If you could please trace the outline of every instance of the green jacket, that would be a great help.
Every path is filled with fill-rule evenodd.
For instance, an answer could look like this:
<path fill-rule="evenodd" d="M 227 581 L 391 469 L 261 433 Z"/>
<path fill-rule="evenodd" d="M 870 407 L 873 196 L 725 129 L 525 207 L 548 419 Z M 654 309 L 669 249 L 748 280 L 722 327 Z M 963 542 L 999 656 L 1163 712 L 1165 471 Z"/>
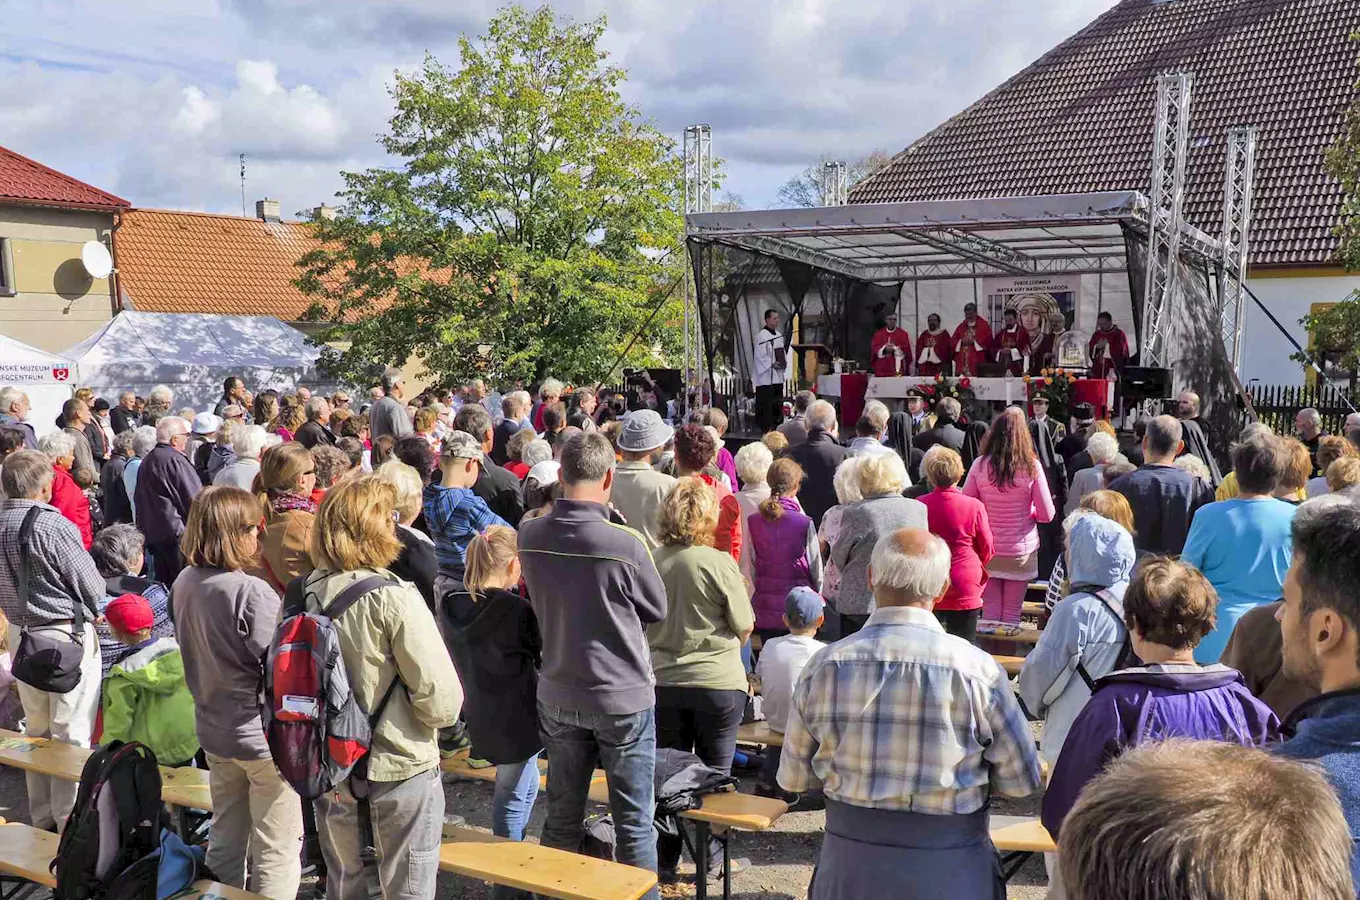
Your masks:
<path fill-rule="evenodd" d="M 167 637 L 152 640 L 140 646 L 112 667 L 103 684 L 103 729 L 100 741 L 105 744 L 115 740 L 141 742 L 153 751 L 162 765 L 185 764 L 194 757 L 200 747 L 195 728 L 194 702 L 185 680 L 184 666 L 179 646 L 175 640 Z"/>

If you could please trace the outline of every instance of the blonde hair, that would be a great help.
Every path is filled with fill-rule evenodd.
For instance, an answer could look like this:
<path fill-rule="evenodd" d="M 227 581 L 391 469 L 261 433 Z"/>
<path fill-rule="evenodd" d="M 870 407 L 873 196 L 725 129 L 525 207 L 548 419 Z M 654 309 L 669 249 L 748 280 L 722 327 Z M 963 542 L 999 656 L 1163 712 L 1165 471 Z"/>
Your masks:
<path fill-rule="evenodd" d="M 256 494 L 271 496 L 283 493 L 297 492 L 301 490 L 301 478 L 310 471 L 315 473 L 315 461 L 310 450 L 296 442 L 286 442 L 267 449 L 260 458 L 261 467 L 255 482 Z"/>
<path fill-rule="evenodd" d="M 838 466 L 833 477 L 833 487 L 839 504 L 846 504 L 862 500 L 859 481 L 859 472 L 861 464 L 868 457 L 860 455 L 846 458 Z"/>
<path fill-rule="evenodd" d="M 417 411 L 413 419 L 413 428 L 418 433 L 426 433 L 430 432 L 438 421 L 438 412 L 432 407 L 423 407 Z"/>
<path fill-rule="evenodd" d="M 1117 433 L 1111 422 L 1105 419 L 1098 419 L 1091 424 L 1090 436 L 1101 433 L 1117 439 Z"/>
<path fill-rule="evenodd" d="M 1333 461 L 1326 469 L 1325 476 L 1329 491 L 1338 492 L 1354 486 L 1360 483 L 1360 459 L 1355 456 L 1344 456 Z"/>
<path fill-rule="evenodd" d="M 785 450 L 789 444 L 787 437 L 783 433 L 776 431 L 767 432 L 760 441 L 769 449 L 772 454 L 776 456 Z"/>
<path fill-rule="evenodd" d="M 965 471 L 960 454 L 948 447 L 936 444 L 926 452 L 921 468 L 929 484 L 934 488 L 949 487 L 956 484 L 964 477 Z"/>
<path fill-rule="evenodd" d="M 464 584 L 474 601 L 478 599 L 492 576 L 507 569 L 517 556 L 517 535 L 514 529 L 506 526 L 492 526 L 473 537 L 465 552 L 465 567 Z"/>
<path fill-rule="evenodd" d="M 1279 437 L 1278 440 L 1288 456 L 1285 467 L 1281 471 L 1277 492 L 1283 490 L 1298 491 L 1304 488 L 1313 471 L 1313 458 L 1306 445 L 1294 438 Z"/>
<path fill-rule="evenodd" d="M 859 469 L 859 487 L 864 498 L 887 494 L 900 494 L 910 483 L 904 462 L 896 453 L 880 453 L 866 456 Z"/>
<path fill-rule="evenodd" d="M 251 533 L 261 522 L 260 506 L 256 498 L 244 490 L 230 486 L 214 486 L 203 489 L 192 501 L 180 546 L 185 562 L 191 566 L 237 571 L 253 567 L 258 549 L 258 541 Z"/>
<path fill-rule="evenodd" d="M 1090 493 L 1080 500 L 1078 507 L 1115 522 L 1125 528 L 1130 534 L 1134 534 L 1134 516 L 1130 503 L 1122 493 L 1107 489 L 1101 489 Z"/>
<path fill-rule="evenodd" d="M 714 489 L 697 477 L 680 478 L 666 496 L 658 513 L 658 527 L 660 534 L 660 542 L 664 545 L 690 546 L 695 545 L 712 546 L 719 515 L 719 504 Z"/>
<path fill-rule="evenodd" d="M 326 493 L 316 514 L 316 521 L 310 537 L 309 551 L 318 568 L 341 572 L 364 568 L 386 568 L 399 556 L 402 545 L 395 533 L 393 515 L 396 506 L 397 492 L 393 485 L 379 476 L 371 475 L 341 483 Z"/>
<path fill-rule="evenodd" d="M 762 517 L 768 521 L 774 521 L 782 517 L 785 511 L 779 499 L 796 495 L 803 481 L 804 473 L 796 461 L 788 458 L 782 458 L 772 464 L 767 472 L 766 480 L 770 489 L 770 496 L 760 504 L 759 511 Z"/>
<path fill-rule="evenodd" d="M 294 395 L 285 395 L 279 399 L 279 411 L 271 425 L 275 429 L 282 428 L 290 432 L 296 432 L 306 421 L 305 414 L 302 407 Z"/>
<path fill-rule="evenodd" d="M 393 486 L 396 491 L 396 508 L 404 521 L 413 520 L 421 512 L 423 501 L 423 483 L 419 473 L 415 468 L 394 457 L 384 462 L 375 469 L 373 473 Z"/>

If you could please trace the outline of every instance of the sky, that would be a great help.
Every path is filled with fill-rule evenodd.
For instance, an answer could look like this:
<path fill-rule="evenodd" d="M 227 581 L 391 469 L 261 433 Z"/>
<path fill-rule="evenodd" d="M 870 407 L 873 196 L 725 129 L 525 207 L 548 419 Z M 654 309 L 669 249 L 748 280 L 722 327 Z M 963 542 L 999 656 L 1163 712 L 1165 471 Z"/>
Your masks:
<path fill-rule="evenodd" d="M 238 155 L 246 153 L 246 199 L 279 198 L 285 217 L 333 200 L 344 172 L 393 163 L 376 143 L 392 110 L 387 90 L 395 71 L 412 71 L 427 52 L 456 66 L 460 34 L 479 35 L 502 2 L 492 0 L 0 0 L 0 145 L 128 199 L 136 206 L 233 213 L 242 211 Z M 822 157 L 852 159 L 877 149 L 895 154 L 1115 4 L 1106 0 L 558 0 L 555 12 L 579 21 L 607 15 L 606 47 L 612 63 L 628 70 L 625 99 L 678 141 L 686 124 L 710 123 L 714 153 L 726 161 L 726 189 L 750 209 L 774 206 L 779 185 Z"/>

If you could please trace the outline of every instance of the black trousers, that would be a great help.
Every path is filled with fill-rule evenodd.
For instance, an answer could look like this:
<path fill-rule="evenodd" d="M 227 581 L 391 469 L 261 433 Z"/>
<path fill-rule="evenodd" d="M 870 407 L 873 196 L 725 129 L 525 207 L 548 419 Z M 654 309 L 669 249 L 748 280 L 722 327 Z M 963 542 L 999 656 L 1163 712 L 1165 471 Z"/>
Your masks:
<path fill-rule="evenodd" d="M 183 568 L 182 558 L 178 539 L 168 541 L 147 542 L 146 549 L 151 558 L 154 569 L 154 577 L 156 581 L 168 586 L 173 584 L 175 579 Z"/>
<path fill-rule="evenodd" d="M 840 637 L 844 638 L 856 633 L 862 629 L 866 623 L 869 617 L 868 613 L 864 615 L 844 614 L 839 615 L 841 625 L 840 630 Z"/>
<path fill-rule="evenodd" d="M 757 386 L 755 390 L 755 409 L 757 424 L 763 434 L 773 430 L 781 423 L 781 408 L 783 397 L 783 384 Z"/>
<path fill-rule="evenodd" d="M 658 685 L 656 689 L 656 739 L 658 748 L 677 749 L 695 753 L 704 764 L 725 773 L 730 773 L 735 749 L 736 735 L 744 711 L 747 695 L 745 691 Z M 658 834 L 658 869 L 672 872 L 677 867 L 683 847 L 681 838 Z"/>
<path fill-rule="evenodd" d="M 964 639 L 975 644 L 977 627 L 982 607 L 970 610 L 935 610 L 934 614 L 947 633 Z"/>

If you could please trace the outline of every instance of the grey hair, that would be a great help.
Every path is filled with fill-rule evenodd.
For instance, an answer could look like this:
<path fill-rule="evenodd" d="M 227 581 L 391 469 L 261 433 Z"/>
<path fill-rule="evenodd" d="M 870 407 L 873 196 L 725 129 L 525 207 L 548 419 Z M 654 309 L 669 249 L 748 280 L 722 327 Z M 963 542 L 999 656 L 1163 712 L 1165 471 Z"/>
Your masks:
<path fill-rule="evenodd" d="M 886 405 L 878 400 L 870 400 L 864 407 L 862 415 L 868 419 L 878 433 L 882 434 L 886 428 L 890 417 L 890 413 Z"/>
<path fill-rule="evenodd" d="M 1159 415 L 1148 421 L 1145 437 L 1145 442 L 1154 455 L 1165 456 L 1175 452 L 1183 437 L 1183 428 L 1180 421 L 1169 415 Z"/>
<path fill-rule="evenodd" d="M 1321 424 L 1321 415 L 1317 409 L 1310 407 L 1299 410 L 1297 416 L 1310 424 L 1316 426 Z"/>
<path fill-rule="evenodd" d="M 574 436 L 567 441 L 561 453 L 560 462 L 559 480 L 566 486 L 601 482 L 615 465 L 614 448 L 607 438 L 598 433 L 582 433 Z"/>
<path fill-rule="evenodd" d="M 1259 435 L 1273 435 L 1274 431 L 1269 424 L 1259 421 L 1255 421 L 1247 424 L 1242 430 L 1239 437 L 1239 441 L 1246 441 Z"/>
<path fill-rule="evenodd" d="M 157 443 L 169 444 L 175 436 L 184 435 L 190 432 L 190 424 L 185 418 L 176 416 L 168 416 L 160 419 L 155 426 L 155 431 Z"/>
<path fill-rule="evenodd" d="M 560 397 L 564 387 L 562 382 L 554 378 L 547 378 L 541 385 L 539 391 L 540 399 L 545 398 L 550 395 Z"/>
<path fill-rule="evenodd" d="M 817 400 L 810 405 L 805 416 L 805 422 L 809 430 L 816 429 L 829 432 L 835 430 L 837 423 L 837 417 L 835 407 L 829 402 L 825 400 Z"/>
<path fill-rule="evenodd" d="M 157 443 L 157 430 L 155 426 L 145 425 L 132 429 L 132 451 L 138 457 L 144 457 L 154 450 Z"/>
<path fill-rule="evenodd" d="M 173 400 L 173 392 L 165 385 L 161 384 L 153 387 L 149 392 L 147 398 L 148 401 L 156 401 L 164 404 L 167 408 Z"/>
<path fill-rule="evenodd" d="M 0 494 L 10 499 L 38 499 L 52 482 L 54 477 L 54 471 L 51 459 L 42 451 L 20 450 L 6 458 L 0 470 Z"/>
<path fill-rule="evenodd" d="M 961 416 L 962 412 L 962 407 L 960 403 L 956 398 L 950 397 L 943 397 L 937 404 L 937 411 L 953 421 L 957 422 Z"/>
<path fill-rule="evenodd" d="M 861 463 L 858 473 L 859 487 L 863 497 L 901 494 L 903 490 L 912 484 L 903 459 L 894 452 L 867 455 L 866 459 Z"/>
<path fill-rule="evenodd" d="M 0 413 L 9 414 L 22 397 L 26 396 L 25 392 L 16 387 L 8 386 L 0 389 Z"/>
<path fill-rule="evenodd" d="M 1184 454 L 1176 459 L 1174 463 L 1176 467 L 1188 472 L 1205 482 L 1211 482 L 1211 475 L 1205 462 L 1195 454 Z M 1239 488 L 1241 485 L 1241 477 L 1239 472 Z"/>
<path fill-rule="evenodd" d="M 191 423 L 196 416 L 196 412 L 193 407 L 186 406 L 181 408 L 177 413 L 178 417 L 184 419 L 187 423 Z"/>
<path fill-rule="evenodd" d="M 307 420 L 312 421 L 318 421 L 321 415 L 328 409 L 329 405 L 325 398 L 317 396 L 308 400 L 304 406 L 304 410 Z"/>
<path fill-rule="evenodd" d="M 858 455 L 844 459 L 838 466 L 833 477 L 833 487 L 839 503 L 843 505 L 861 500 L 863 496 L 860 487 L 859 472 L 861 464 L 870 457 L 863 455 Z"/>
<path fill-rule="evenodd" d="M 952 557 L 949 547 L 942 539 L 934 535 L 928 535 L 927 552 L 923 555 L 911 555 L 901 550 L 895 531 L 881 537 L 875 545 L 871 557 L 872 578 L 874 585 L 902 592 L 912 602 L 933 600 L 942 594 L 949 579 Z"/>
<path fill-rule="evenodd" d="M 541 462 L 552 460 L 553 456 L 553 448 L 547 441 L 540 438 L 536 438 L 525 445 L 521 452 L 521 462 L 531 467 Z"/>
<path fill-rule="evenodd" d="M 258 425 L 249 425 L 238 429 L 231 443 L 233 450 L 238 457 L 243 459 L 258 460 L 266 447 L 269 436 L 263 427 Z"/>
<path fill-rule="evenodd" d="M 748 485 L 765 483 L 769 469 L 773 462 L 773 454 L 762 442 L 754 441 L 742 446 L 735 455 L 734 462 L 738 476 L 743 484 Z"/>
<path fill-rule="evenodd" d="M 224 419 L 218 429 L 216 443 L 223 446 L 229 446 L 233 445 L 235 436 L 241 429 L 245 427 L 242 420 L 234 419 Z"/>
<path fill-rule="evenodd" d="M 74 455 L 76 446 L 74 437 L 70 434 L 63 430 L 56 430 L 45 435 L 39 440 L 38 449 L 49 457 L 53 461 L 65 457 Z"/>
<path fill-rule="evenodd" d="M 129 524 L 116 524 L 102 529 L 95 537 L 90 551 L 100 575 L 106 579 L 127 574 L 139 574 L 131 569 L 135 559 L 144 552 L 144 538 L 137 528 Z"/>
<path fill-rule="evenodd" d="M 525 408 L 525 404 L 521 398 L 518 392 L 511 392 L 502 396 L 501 406 L 503 415 L 508 418 L 517 418 L 522 415 Z"/>
<path fill-rule="evenodd" d="M 125 390 L 119 393 L 118 398 L 120 403 L 129 398 L 136 399 L 135 391 Z"/>
<path fill-rule="evenodd" d="M 1108 463 L 1114 460 L 1119 451 L 1117 439 L 1103 432 L 1097 432 L 1088 437 L 1086 449 L 1093 462 L 1097 464 Z"/>
<path fill-rule="evenodd" d="M 384 394 L 390 394 L 395 387 L 404 384 L 404 376 L 399 369 L 391 368 L 387 368 L 384 372 L 381 378 L 381 386 Z"/>
<path fill-rule="evenodd" d="M 115 435 L 112 446 L 114 450 L 119 451 L 130 457 L 133 453 L 133 444 L 135 433 L 133 430 L 127 430 Z"/>

